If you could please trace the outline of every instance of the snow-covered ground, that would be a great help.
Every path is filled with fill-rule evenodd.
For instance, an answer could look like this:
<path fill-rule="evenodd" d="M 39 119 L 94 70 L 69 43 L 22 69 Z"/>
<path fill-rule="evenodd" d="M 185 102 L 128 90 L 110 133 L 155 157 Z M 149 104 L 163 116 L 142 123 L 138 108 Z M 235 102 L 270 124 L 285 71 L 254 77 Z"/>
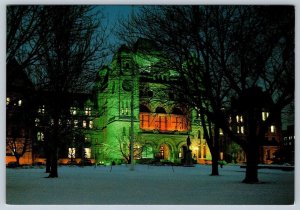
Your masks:
<path fill-rule="evenodd" d="M 6 169 L 6 200 L 7 204 L 19 205 L 28 204 L 72 204 L 125 205 L 129 204 L 136 205 L 160 205 L 164 204 L 171 205 L 192 205 L 245 204 L 274 205 L 278 204 L 291 205 L 294 203 L 294 171 L 286 171 L 270 169 L 260 169 L 259 174 L 260 184 L 245 184 L 241 183 L 245 175 L 244 170 L 237 166 L 226 166 L 220 169 L 220 176 L 209 176 L 211 168 L 210 166 L 198 165 L 195 167 L 181 167 L 159 166 L 135 165 L 135 170 L 130 172 L 129 167 L 124 165 L 120 166 L 113 166 L 112 169 L 108 166 L 88 167 L 68 167 L 70 166 L 59 167 L 59 178 L 46 178 L 45 169 L 30 168 L 28 169 Z"/>

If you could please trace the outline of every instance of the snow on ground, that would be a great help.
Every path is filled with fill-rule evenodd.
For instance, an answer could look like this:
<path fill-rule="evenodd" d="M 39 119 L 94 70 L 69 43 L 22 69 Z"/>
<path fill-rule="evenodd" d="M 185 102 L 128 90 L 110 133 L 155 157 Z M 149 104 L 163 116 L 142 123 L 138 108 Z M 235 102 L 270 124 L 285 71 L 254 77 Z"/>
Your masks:
<path fill-rule="evenodd" d="M 231 166 L 227 165 L 220 169 L 220 176 L 209 176 L 211 170 L 211 166 L 199 165 L 195 167 L 173 167 L 174 171 L 171 166 L 158 166 L 136 165 L 134 171 L 129 171 L 129 166 L 122 165 L 112 167 L 108 166 L 88 167 L 74 167 L 65 166 L 59 167 L 59 178 L 46 178 L 45 169 L 32 168 L 24 169 L 6 169 L 6 203 L 15 205 L 34 204 L 73 204 L 124 205 L 206 205 L 230 204 L 228 205 L 242 204 L 275 205 L 279 204 L 286 205 L 292 205 L 294 202 L 294 171 L 286 171 L 270 169 L 260 169 L 259 174 L 260 184 L 245 184 L 241 183 L 245 174 L 245 169 L 242 169 L 238 166 Z"/>

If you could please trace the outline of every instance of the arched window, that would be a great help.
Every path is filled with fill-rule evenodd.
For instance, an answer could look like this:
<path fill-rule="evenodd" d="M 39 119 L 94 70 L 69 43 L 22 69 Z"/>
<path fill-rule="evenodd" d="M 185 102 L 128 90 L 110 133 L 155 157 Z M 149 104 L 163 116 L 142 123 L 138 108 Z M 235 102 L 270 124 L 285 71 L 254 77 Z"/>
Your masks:
<path fill-rule="evenodd" d="M 140 112 L 150 112 L 150 109 L 145 105 L 141 104 L 140 107 Z"/>
<path fill-rule="evenodd" d="M 183 114 L 182 110 L 176 107 L 174 109 L 173 107 L 172 114 L 183 115 Z"/>
<path fill-rule="evenodd" d="M 166 110 L 162 107 L 157 107 L 155 111 L 157 113 L 166 113 Z"/>

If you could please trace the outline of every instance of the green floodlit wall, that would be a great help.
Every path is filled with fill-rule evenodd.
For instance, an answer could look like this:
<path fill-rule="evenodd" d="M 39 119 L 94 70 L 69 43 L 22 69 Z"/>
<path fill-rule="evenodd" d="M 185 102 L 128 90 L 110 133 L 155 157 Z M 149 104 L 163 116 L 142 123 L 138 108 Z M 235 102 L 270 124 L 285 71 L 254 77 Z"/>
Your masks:
<path fill-rule="evenodd" d="M 151 68 L 155 63 L 159 62 L 158 53 L 154 53 L 152 56 L 146 55 L 138 51 L 134 53 L 123 45 L 113 58 L 111 65 L 100 70 L 98 75 L 98 79 L 96 85 L 96 96 L 99 115 L 94 121 L 97 132 L 93 134 L 92 153 L 93 151 L 97 162 L 102 162 L 109 165 L 113 160 L 117 163 L 125 162 L 122 152 L 128 154 L 130 134 L 131 104 L 131 95 L 133 90 L 134 124 L 134 138 L 135 146 L 143 148 L 140 158 L 153 158 L 160 153 L 161 146 L 165 145 L 167 148 L 165 152 L 169 154 L 167 160 L 180 162 L 180 155 L 182 146 L 186 145 L 186 139 L 189 133 L 169 133 L 145 132 L 140 129 L 139 114 L 139 109 L 140 103 L 144 103 L 145 99 L 142 99 L 139 94 L 141 89 L 146 85 L 150 86 L 153 91 L 163 90 L 164 86 L 156 82 L 144 84 L 140 82 L 140 72 L 147 72 L 152 74 Z M 155 107 L 159 106 L 163 106 L 169 113 L 174 106 L 174 102 L 166 100 L 163 94 L 164 90 L 161 95 L 155 99 L 146 99 L 147 104 L 152 107 L 151 111 L 154 115 Z M 205 143 L 205 139 L 199 140 L 198 130 L 201 130 L 201 126 L 194 124 L 189 132 L 192 143 L 191 148 L 198 158 L 199 145 Z M 209 151 L 204 159 L 211 159 Z M 163 74 L 156 70 L 155 74 L 160 76 Z M 164 72 L 165 76 L 170 76 L 170 72 Z M 133 80 L 133 89 L 132 86 L 132 78 Z M 134 72 L 134 77 L 131 76 Z"/>

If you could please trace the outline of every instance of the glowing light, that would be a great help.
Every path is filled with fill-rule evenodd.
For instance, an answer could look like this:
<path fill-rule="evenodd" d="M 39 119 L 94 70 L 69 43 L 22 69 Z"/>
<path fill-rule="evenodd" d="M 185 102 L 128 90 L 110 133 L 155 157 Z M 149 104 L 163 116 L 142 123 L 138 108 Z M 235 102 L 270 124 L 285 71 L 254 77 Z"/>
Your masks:
<path fill-rule="evenodd" d="M 269 114 L 268 112 L 262 112 L 262 120 L 264 121 L 268 118 Z"/>
<path fill-rule="evenodd" d="M 275 133 L 275 126 L 273 125 L 271 125 L 271 133 Z"/>
<path fill-rule="evenodd" d="M 93 121 L 90 121 L 89 124 L 89 128 L 91 128 L 92 130 L 93 126 Z"/>
<path fill-rule="evenodd" d="M 22 101 L 21 98 L 18 102 L 18 106 L 22 106 Z"/>
<path fill-rule="evenodd" d="M 91 158 L 91 148 L 84 148 L 85 152 L 85 158 Z"/>
<path fill-rule="evenodd" d="M 87 116 L 91 116 L 91 107 L 86 107 L 85 110 L 85 115 Z"/>
<path fill-rule="evenodd" d="M 68 151 L 68 158 L 75 158 L 76 150 L 76 148 L 69 148 Z"/>
<path fill-rule="evenodd" d="M 74 120 L 74 127 L 77 128 L 78 126 L 78 120 Z"/>
<path fill-rule="evenodd" d="M 37 140 L 40 141 L 44 141 L 44 133 L 42 132 L 37 132 Z"/>
<path fill-rule="evenodd" d="M 8 96 L 6 99 L 6 105 L 9 105 L 10 101 L 10 98 Z"/>
<path fill-rule="evenodd" d="M 76 107 L 70 107 L 70 114 L 72 115 L 76 115 L 77 114 L 77 110 Z"/>

